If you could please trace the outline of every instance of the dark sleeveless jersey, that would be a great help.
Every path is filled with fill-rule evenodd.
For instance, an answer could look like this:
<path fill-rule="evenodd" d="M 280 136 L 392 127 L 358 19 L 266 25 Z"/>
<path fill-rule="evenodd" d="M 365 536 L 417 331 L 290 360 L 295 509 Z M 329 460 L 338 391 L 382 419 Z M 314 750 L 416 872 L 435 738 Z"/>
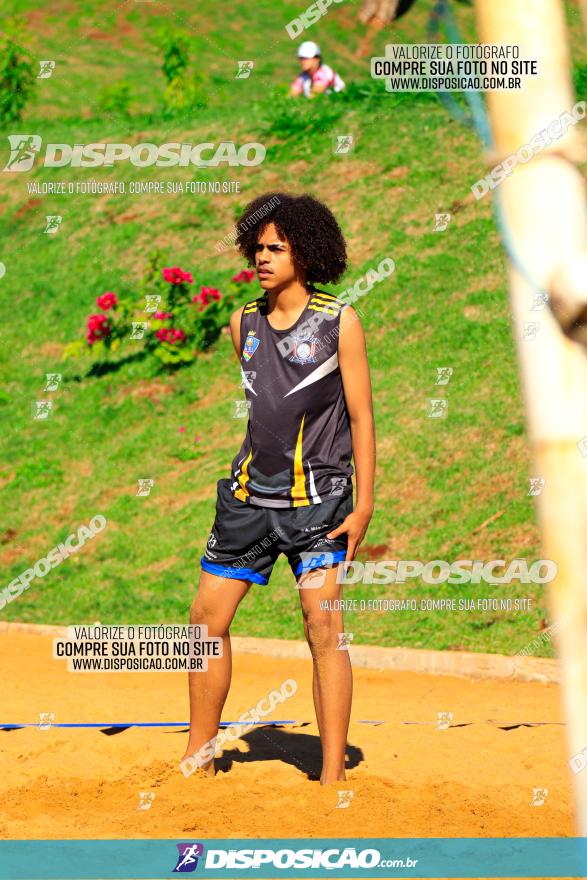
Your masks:
<path fill-rule="evenodd" d="M 241 368 L 249 418 L 245 439 L 232 463 L 231 490 L 235 498 L 249 504 L 276 508 L 306 506 L 352 493 L 352 451 L 350 427 L 338 362 L 339 317 L 346 304 L 333 295 L 313 290 L 299 319 L 288 330 L 275 330 L 267 319 L 268 299 L 264 296 L 246 304 L 241 317 Z"/>

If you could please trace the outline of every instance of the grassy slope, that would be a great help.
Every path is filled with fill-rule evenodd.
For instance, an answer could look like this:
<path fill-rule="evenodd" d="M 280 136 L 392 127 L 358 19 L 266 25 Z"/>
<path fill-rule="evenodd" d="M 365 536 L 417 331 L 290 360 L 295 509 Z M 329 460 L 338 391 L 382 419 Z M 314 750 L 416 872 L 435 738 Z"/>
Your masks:
<path fill-rule="evenodd" d="M 378 436 L 377 508 L 359 558 L 540 558 L 533 500 L 527 496 L 529 464 L 506 288 L 505 263 L 491 217 L 490 197 L 474 205 L 467 197 L 471 183 L 485 172 L 476 136 L 451 119 L 433 97 L 400 98 L 386 94 L 381 83 L 360 101 L 307 103 L 283 116 L 272 86 L 293 77 L 292 48 L 282 25 L 299 12 L 298 3 L 230 3 L 231 15 L 218 20 L 212 0 L 199 0 L 197 16 L 183 0 L 170 5 L 135 4 L 114 14 L 89 1 L 73 10 L 64 1 L 47 9 L 27 2 L 32 52 L 59 62 L 52 79 L 37 81 L 38 102 L 30 105 L 18 130 L 42 133 L 45 142 L 263 141 L 270 148 L 264 165 L 248 170 L 136 169 L 126 164 L 112 170 L 36 169 L 28 175 L 3 176 L 0 220 L 7 274 L 2 281 L 2 397 L 5 427 L 0 477 L 5 501 L 3 558 L 5 584 L 96 513 L 105 515 L 109 526 L 101 536 L 40 580 L 2 612 L 4 618 L 47 622 L 183 620 L 198 578 L 198 562 L 213 518 L 216 481 L 225 476 L 244 432 L 244 422 L 232 418 L 233 401 L 240 397 L 237 362 L 226 337 L 193 368 L 166 378 L 140 362 L 98 379 L 76 380 L 76 367 L 59 361 L 64 344 L 78 336 L 97 294 L 138 283 L 150 248 L 162 246 L 170 262 L 194 272 L 195 282 L 221 286 L 244 263 L 231 251 L 217 258 L 212 245 L 231 230 L 236 210 L 265 189 L 310 190 L 333 208 L 348 238 L 351 265 L 342 289 L 385 256 L 393 256 L 397 272 L 362 301 L 373 378 Z M 548 611 L 542 586 L 426 587 L 415 585 L 349 587 L 346 596 L 533 596 L 532 613 L 363 613 L 347 617 L 356 642 L 512 652 L 532 641 Z M 157 28 L 165 21 L 189 29 L 200 68 L 208 77 L 209 106 L 188 119 L 165 119 L 158 112 L 163 89 Z M 117 196 L 27 196 L 26 181 L 92 179 L 239 179 L 243 190 L 239 195 Z M 238 612 L 234 633 L 300 638 L 298 603 L 286 559 L 279 559 L 269 589 L 256 589 Z M 357 4 L 337 6 L 306 35 L 319 41 L 347 81 L 367 81 L 368 61 L 355 57 L 365 29 L 355 23 Z M 129 80 L 135 96 L 131 121 L 105 115 L 95 103 L 98 88 L 117 79 Z M 67 380 L 46 423 L 31 420 L 31 401 L 42 398 L 45 372 L 63 372 Z M 395 41 L 425 41 L 426 8 L 419 4 L 398 26 Z M 426 418 L 427 400 L 440 394 L 449 397 L 449 418 L 437 421 Z M 332 155 L 332 137 L 351 132 L 357 148 L 347 156 Z M 447 232 L 433 234 L 434 212 L 452 209 L 455 216 Z M 55 237 L 42 234 L 46 214 L 63 214 L 63 226 Z M 256 60 L 250 80 L 233 80 L 239 58 Z M 451 366 L 455 372 L 448 388 L 435 388 L 436 366 Z M 467 40 L 474 41 L 471 11 L 459 6 L 458 15 Z M 136 498 L 137 479 L 156 479 L 150 498 Z M 575 43 L 581 34 L 575 7 L 568 7 Z M 480 532 L 473 530 L 499 510 L 503 514 Z M 383 54 L 384 39 L 373 42 L 373 54 Z"/>

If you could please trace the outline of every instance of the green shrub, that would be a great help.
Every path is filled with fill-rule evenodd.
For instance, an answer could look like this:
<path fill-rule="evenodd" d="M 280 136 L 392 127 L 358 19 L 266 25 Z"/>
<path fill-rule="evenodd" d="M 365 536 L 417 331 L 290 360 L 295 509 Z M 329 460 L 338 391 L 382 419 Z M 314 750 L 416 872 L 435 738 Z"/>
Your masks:
<path fill-rule="evenodd" d="M 579 100 L 587 100 L 587 64 L 581 63 L 575 63 L 573 70 L 573 81 L 576 94 Z"/>
<path fill-rule="evenodd" d="M 198 67 L 190 73 L 189 67 L 191 39 L 183 32 L 168 30 L 160 31 L 159 40 L 165 45 L 162 69 L 167 82 L 163 97 L 164 111 L 168 116 L 207 106 L 207 95 L 208 81 L 206 76 Z"/>
<path fill-rule="evenodd" d="M 19 25 L 13 21 L 10 26 L 13 32 L 0 34 L 0 123 L 5 125 L 20 121 L 24 107 L 34 88 L 35 82 L 35 77 L 31 54 L 18 43 L 22 35 Z"/>
<path fill-rule="evenodd" d="M 289 138 L 293 136 L 308 135 L 317 130 L 323 131 L 329 129 L 344 112 L 344 104 L 341 100 L 341 94 L 323 94 L 317 95 L 311 100 L 289 96 L 286 87 L 275 87 L 271 101 L 268 105 L 268 115 L 263 122 L 263 129 L 266 134 L 273 134 L 281 138 Z"/>
<path fill-rule="evenodd" d="M 130 105 L 132 98 L 131 87 L 129 83 L 125 81 L 119 81 L 102 88 L 98 94 L 97 101 L 98 108 L 105 113 L 114 114 L 124 116 L 130 116 Z"/>
<path fill-rule="evenodd" d="M 168 83 L 184 77 L 188 63 L 188 40 L 186 36 L 178 32 L 164 31 L 161 34 L 166 43 L 162 68 L 166 79 Z"/>
<path fill-rule="evenodd" d="M 34 461 L 28 461 L 21 465 L 17 470 L 11 485 L 20 487 L 26 491 L 38 488 L 44 488 L 53 485 L 59 485 L 63 478 L 63 471 L 57 463 L 44 458 L 39 458 Z"/>

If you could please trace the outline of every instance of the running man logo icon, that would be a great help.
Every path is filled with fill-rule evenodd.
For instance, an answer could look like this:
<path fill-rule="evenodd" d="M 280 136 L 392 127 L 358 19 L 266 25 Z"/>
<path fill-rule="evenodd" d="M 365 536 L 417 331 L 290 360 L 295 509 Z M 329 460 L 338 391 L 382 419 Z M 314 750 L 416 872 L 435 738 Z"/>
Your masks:
<path fill-rule="evenodd" d="M 354 140 L 352 135 L 336 135 L 336 142 L 333 150 L 334 154 L 346 154 L 350 152 L 353 148 Z"/>
<path fill-rule="evenodd" d="M 46 713 L 44 712 L 39 714 L 39 719 L 38 730 L 49 730 L 55 720 L 55 714 L 51 712 L 52 713 Z"/>
<path fill-rule="evenodd" d="M 245 418 L 250 416 L 251 408 L 251 402 L 247 401 L 237 400 L 239 401 L 234 401 L 235 405 L 235 409 L 233 414 L 233 418 Z"/>
<path fill-rule="evenodd" d="M 448 400 L 444 398 L 439 399 L 429 399 L 430 408 L 428 412 L 428 418 L 446 418 L 448 407 Z"/>
<path fill-rule="evenodd" d="M 198 859 L 203 855 L 204 847 L 201 843 L 177 843 L 178 855 L 177 863 L 173 871 L 175 873 L 194 872 L 198 864 Z"/>
<path fill-rule="evenodd" d="M 532 305 L 530 306 L 530 310 L 542 310 L 548 302 L 549 300 L 548 294 L 544 292 L 534 292 L 532 296 Z"/>
<path fill-rule="evenodd" d="M 329 494 L 333 496 L 340 496 L 343 494 L 345 486 L 347 482 L 346 478 L 342 477 L 331 477 L 331 489 Z"/>
<path fill-rule="evenodd" d="M 545 479 L 542 477 L 532 477 L 529 480 L 530 488 L 527 496 L 537 496 L 541 494 L 544 488 L 545 484 Z"/>
<path fill-rule="evenodd" d="M 540 326 L 539 322 L 524 322 L 523 325 L 522 341 L 532 341 L 535 339 Z"/>
<path fill-rule="evenodd" d="M 587 767 L 587 747 L 580 752 L 574 755 L 569 759 L 568 763 L 572 770 L 573 774 L 577 774 L 583 770 Z"/>
<path fill-rule="evenodd" d="M 435 225 L 433 231 L 445 231 L 448 227 L 451 220 L 451 213 L 435 213 Z"/>
<path fill-rule="evenodd" d="M 450 728 L 450 723 L 453 717 L 453 712 L 437 712 L 437 720 L 436 729 L 443 730 Z"/>
<path fill-rule="evenodd" d="M 543 806 L 546 798 L 548 794 L 548 788 L 533 788 L 532 799 L 529 806 Z"/>
<path fill-rule="evenodd" d="M 54 391 L 58 390 L 62 378 L 62 374 L 54 373 L 46 374 L 46 383 L 44 391 Z"/>
<path fill-rule="evenodd" d="M 354 793 L 352 790 L 338 790 L 338 799 L 337 807 L 342 809 L 350 807 L 351 803 Z"/>
<path fill-rule="evenodd" d="M 134 322 L 133 320 L 132 325 L 131 333 L 129 338 L 133 340 L 139 340 L 144 338 L 145 331 L 150 327 L 149 322 Z"/>
<path fill-rule="evenodd" d="M 58 215 L 47 215 L 46 218 L 46 226 L 44 230 L 44 234 L 55 234 L 57 233 L 62 222 L 62 216 Z"/>
<path fill-rule="evenodd" d="M 136 496 L 145 497 L 149 496 L 155 481 L 151 478 L 145 478 L 147 479 L 140 478 L 138 481 L 138 485 L 139 487 Z"/>
<path fill-rule="evenodd" d="M 33 420 L 43 420 L 48 418 L 50 413 L 53 408 L 53 401 L 48 401 L 43 400 L 39 401 L 34 401 L 33 406 Z"/>
<path fill-rule="evenodd" d="M 338 642 L 336 650 L 348 650 L 351 643 L 355 635 L 351 632 L 344 632 L 342 633 L 338 633 Z"/>
<path fill-rule="evenodd" d="M 246 371 L 241 369 L 241 381 L 239 387 L 245 389 L 248 387 L 252 390 L 252 386 L 257 374 L 257 371 Z"/>
<path fill-rule="evenodd" d="M 305 551 L 300 553 L 301 567 L 296 585 L 297 589 L 318 589 L 323 586 L 326 576 L 325 566 L 333 565 L 334 559 L 334 553 L 327 551 Z"/>
<path fill-rule="evenodd" d="M 453 368 L 449 367 L 437 367 L 437 377 L 435 385 L 446 385 L 448 384 L 453 373 Z"/>
<path fill-rule="evenodd" d="M 42 145 L 42 138 L 37 135 L 27 135 L 20 134 L 8 136 L 11 153 L 7 163 L 2 171 L 17 172 L 29 171 L 33 166 L 36 156 Z"/>
<path fill-rule="evenodd" d="M 245 79 L 249 77 L 251 73 L 254 66 L 254 61 L 244 60 L 246 61 L 237 61 L 238 66 L 238 70 L 235 78 Z"/>
<path fill-rule="evenodd" d="M 162 299 L 161 295 L 157 294 L 145 294 L 146 303 L 145 312 L 155 312 L 160 304 Z"/>
<path fill-rule="evenodd" d="M 151 792 L 139 792 L 140 801 L 137 807 L 138 810 L 146 810 L 150 809 L 155 798 L 155 793 Z"/>
<path fill-rule="evenodd" d="M 55 68 L 56 64 L 53 60 L 44 60 L 39 62 L 40 66 L 40 71 L 36 78 L 50 78 Z"/>

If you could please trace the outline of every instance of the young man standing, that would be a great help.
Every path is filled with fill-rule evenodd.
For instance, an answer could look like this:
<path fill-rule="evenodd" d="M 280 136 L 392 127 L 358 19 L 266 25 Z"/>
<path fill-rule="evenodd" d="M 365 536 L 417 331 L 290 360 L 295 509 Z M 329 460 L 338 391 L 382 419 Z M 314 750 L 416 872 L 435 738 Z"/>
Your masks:
<path fill-rule="evenodd" d="M 321 784 L 345 780 L 345 753 L 352 694 L 352 675 L 348 650 L 337 650 L 338 634 L 344 631 L 342 611 L 323 608 L 320 601 L 341 599 L 343 585 L 336 582 L 340 562 L 353 559 L 370 523 L 374 502 L 375 439 L 369 371 L 364 334 L 355 310 L 337 297 L 315 289 L 315 283 L 337 282 L 346 269 L 346 246 L 340 229 L 329 208 L 311 197 L 269 192 L 250 203 L 237 224 L 239 250 L 256 269 L 263 295 L 234 312 L 230 322 L 233 344 L 240 363 L 249 414 L 246 437 L 232 464 L 231 477 L 219 480 L 216 515 L 204 557 L 198 592 L 191 608 L 190 623 L 208 626 L 209 635 L 223 638 L 223 658 L 210 660 L 207 672 L 190 673 L 190 737 L 183 761 L 195 755 L 195 765 L 214 775 L 213 744 L 231 681 L 230 625 L 239 604 L 253 584 L 267 584 L 278 553 L 285 552 L 299 589 L 304 629 L 313 660 L 313 696 L 323 754 Z M 352 472 L 356 475 L 356 505 L 353 510 Z"/>

